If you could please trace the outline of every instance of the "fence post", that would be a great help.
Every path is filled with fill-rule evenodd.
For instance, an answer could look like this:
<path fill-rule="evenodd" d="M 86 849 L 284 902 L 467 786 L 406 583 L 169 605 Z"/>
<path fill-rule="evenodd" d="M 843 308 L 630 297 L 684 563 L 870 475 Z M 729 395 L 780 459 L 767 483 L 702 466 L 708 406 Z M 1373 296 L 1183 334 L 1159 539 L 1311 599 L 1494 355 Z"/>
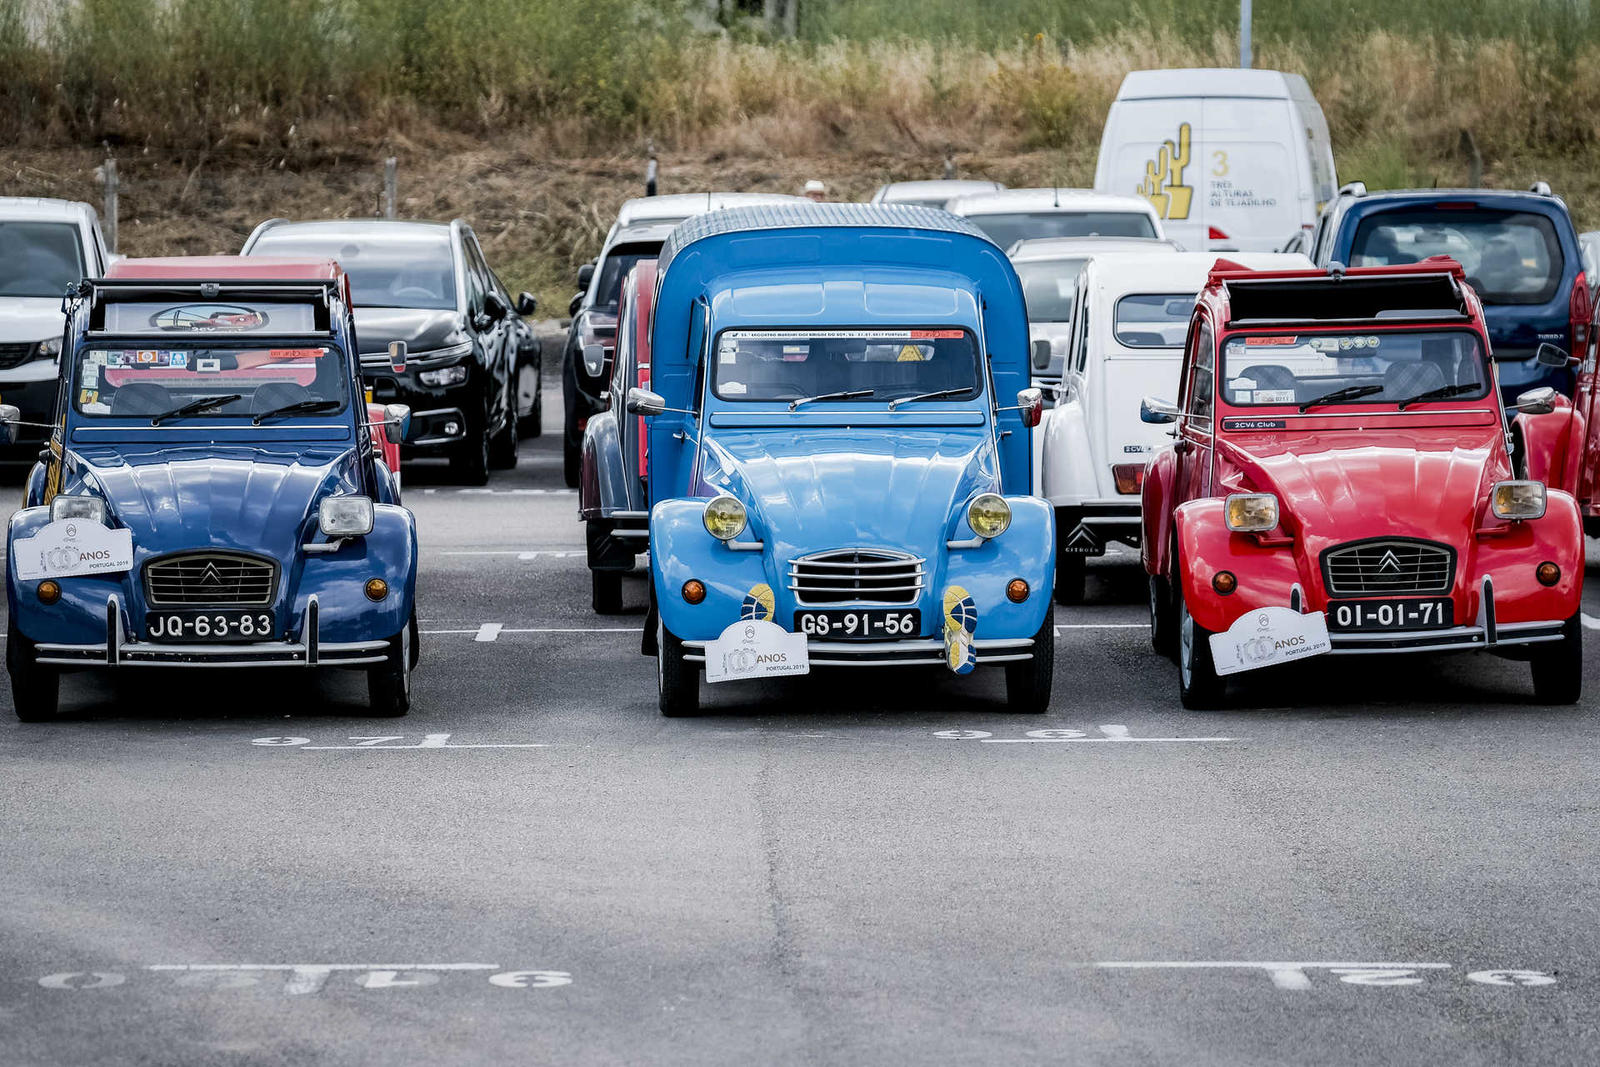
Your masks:
<path fill-rule="evenodd" d="M 118 246 L 118 176 L 116 160 L 108 157 L 100 168 L 100 177 L 103 184 L 103 205 L 102 232 L 109 252 L 116 253 Z"/>
<path fill-rule="evenodd" d="M 389 157 L 385 160 L 384 172 L 383 210 L 385 218 L 393 220 L 396 216 L 397 182 L 397 157 Z"/>
<path fill-rule="evenodd" d="M 1239 39 L 1240 58 L 1239 67 L 1249 69 L 1253 64 L 1252 46 L 1252 0 L 1240 0 L 1240 16 Z"/>

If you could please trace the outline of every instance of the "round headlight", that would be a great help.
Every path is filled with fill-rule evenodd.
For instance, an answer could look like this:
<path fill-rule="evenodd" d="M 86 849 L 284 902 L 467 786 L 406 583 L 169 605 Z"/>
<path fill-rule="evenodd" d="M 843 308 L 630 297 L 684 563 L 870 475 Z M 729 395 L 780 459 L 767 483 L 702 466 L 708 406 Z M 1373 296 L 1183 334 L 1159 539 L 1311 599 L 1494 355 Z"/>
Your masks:
<path fill-rule="evenodd" d="M 1005 532 L 1011 520 L 1011 509 L 1005 500 L 996 493 L 984 493 L 973 499 L 969 505 L 967 514 L 968 522 L 975 534 L 985 539 L 991 539 L 999 536 Z"/>
<path fill-rule="evenodd" d="M 740 501 L 729 495 L 720 495 L 709 502 L 704 510 L 703 521 L 706 529 L 715 538 L 725 541 L 730 541 L 737 537 L 745 528 L 747 521 L 746 509 Z"/>

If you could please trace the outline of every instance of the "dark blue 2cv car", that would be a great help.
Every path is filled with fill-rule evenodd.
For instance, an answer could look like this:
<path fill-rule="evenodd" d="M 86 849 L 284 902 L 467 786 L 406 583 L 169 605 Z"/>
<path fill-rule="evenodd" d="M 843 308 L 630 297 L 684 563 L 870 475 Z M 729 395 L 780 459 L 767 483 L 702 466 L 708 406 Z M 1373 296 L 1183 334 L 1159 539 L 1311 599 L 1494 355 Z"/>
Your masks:
<path fill-rule="evenodd" d="M 380 457 L 373 431 L 402 438 L 410 413 L 396 404 L 375 425 L 362 398 L 347 281 L 335 263 L 217 257 L 123 262 L 68 295 L 59 393 L 49 449 L 28 476 L 24 505 L 10 520 L 7 542 L 7 660 L 18 717 L 35 721 L 55 714 L 62 670 L 168 667 L 281 666 L 364 669 L 374 713 L 399 716 L 409 708 L 409 672 L 418 657 L 414 597 L 418 554 L 414 518 L 400 505 L 394 476 Z"/>
<path fill-rule="evenodd" d="M 662 250 L 651 338 L 651 387 L 630 391 L 629 410 L 650 417 L 648 470 L 653 613 L 646 627 L 658 657 L 661 711 L 672 716 L 696 709 L 700 682 L 803 673 L 811 667 L 944 665 L 959 675 L 989 663 L 1005 667 L 1009 705 L 1033 713 L 1047 707 L 1053 670 L 1053 522 L 1046 503 L 1030 495 L 1031 430 L 1043 407 L 1029 383 L 1028 325 L 1018 278 L 1002 251 L 969 223 L 927 208 L 799 204 L 708 213 L 677 227 Z"/>

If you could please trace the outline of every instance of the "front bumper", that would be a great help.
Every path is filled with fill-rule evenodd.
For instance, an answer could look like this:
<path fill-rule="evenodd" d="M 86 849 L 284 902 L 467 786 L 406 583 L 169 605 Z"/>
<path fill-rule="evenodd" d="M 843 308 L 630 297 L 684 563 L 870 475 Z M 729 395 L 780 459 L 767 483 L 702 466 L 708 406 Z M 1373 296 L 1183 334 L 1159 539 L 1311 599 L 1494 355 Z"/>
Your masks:
<path fill-rule="evenodd" d="M 915 639 L 898 641 L 872 642 L 861 641 L 847 642 L 807 640 L 808 662 L 814 667 L 859 667 L 946 666 L 945 642 L 937 639 Z M 1033 658 L 1033 638 L 1016 639 L 978 639 L 974 641 L 978 666 L 1027 661 Z M 703 663 L 706 641 L 684 641 L 685 654 L 683 658 L 688 662 Z"/>
<path fill-rule="evenodd" d="M 364 372 L 364 382 L 372 391 L 374 403 L 401 403 L 411 408 L 411 426 L 402 448 L 406 454 L 434 452 L 448 449 L 465 441 L 470 433 L 480 429 L 467 413 L 483 410 L 482 388 L 473 371 L 465 383 L 444 387 L 424 387 L 417 381 L 415 375 L 421 370 L 437 368 L 422 367 L 402 374 Z"/>

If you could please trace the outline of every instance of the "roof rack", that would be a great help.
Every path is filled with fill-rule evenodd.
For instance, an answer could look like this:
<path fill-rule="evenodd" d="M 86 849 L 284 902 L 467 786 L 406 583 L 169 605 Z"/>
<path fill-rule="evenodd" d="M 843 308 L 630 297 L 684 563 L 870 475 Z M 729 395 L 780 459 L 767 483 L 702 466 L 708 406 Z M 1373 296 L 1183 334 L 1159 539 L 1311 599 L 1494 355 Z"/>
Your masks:
<path fill-rule="evenodd" d="M 1363 197 L 1368 195 L 1368 190 L 1364 181 L 1357 180 L 1349 182 L 1341 186 L 1337 191 L 1337 196 Z"/>
<path fill-rule="evenodd" d="M 1243 274 L 1227 274 L 1221 277 L 1228 303 L 1229 327 L 1371 324 L 1375 326 L 1424 321 L 1471 321 L 1468 300 L 1456 270 L 1389 272 L 1352 272 L 1339 276 L 1324 274 L 1303 274 L 1297 277 L 1266 277 L 1255 279 Z"/>

